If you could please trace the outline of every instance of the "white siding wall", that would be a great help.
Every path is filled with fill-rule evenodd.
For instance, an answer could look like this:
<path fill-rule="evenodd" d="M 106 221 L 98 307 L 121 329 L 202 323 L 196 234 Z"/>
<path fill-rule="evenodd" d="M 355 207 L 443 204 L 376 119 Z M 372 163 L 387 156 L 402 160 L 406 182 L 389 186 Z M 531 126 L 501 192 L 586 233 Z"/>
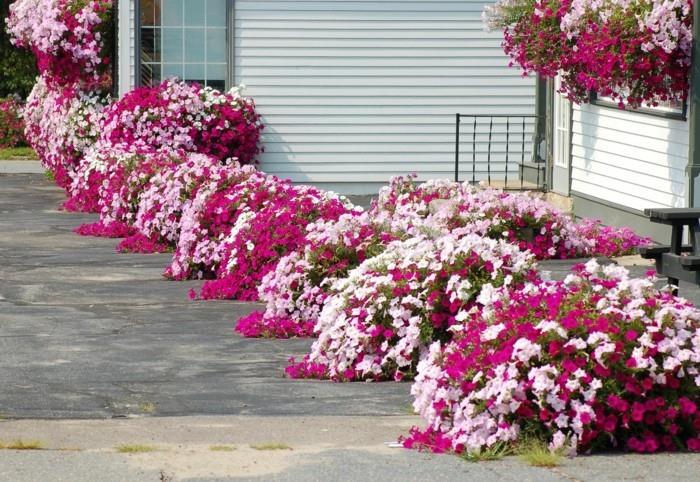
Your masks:
<path fill-rule="evenodd" d="M 129 42 L 132 47 L 129 54 L 129 74 L 130 86 L 133 88 L 136 84 L 136 48 L 135 35 L 136 31 L 135 26 L 136 25 L 135 0 L 130 0 L 129 13 L 130 23 L 132 27 L 129 33 Z"/>
<path fill-rule="evenodd" d="M 119 0 L 118 7 L 118 56 L 119 64 L 118 68 L 119 76 L 119 92 L 121 96 L 135 86 L 134 71 L 135 45 L 134 41 L 135 27 L 134 6 L 135 0 Z"/>
<path fill-rule="evenodd" d="M 534 80 L 521 78 L 518 70 L 509 68 L 500 46 L 501 32 L 484 33 L 481 18 L 484 0 L 427 1 L 409 0 L 356 1 L 334 0 L 284 1 L 262 0 L 236 0 L 234 28 L 235 82 L 247 84 L 246 94 L 254 97 L 265 122 L 263 170 L 301 182 L 322 183 L 348 193 L 375 192 L 377 182 L 386 182 L 391 175 L 418 172 L 421 178 L 452 176 L 454 152 L 454 113 L 534 113 Z"/>
<path fill-rule="evenodd" d="M 687 178 L 685 172 L 688 153 L 688 122 L 673 120 L 599 106 L 574 106 L 572 138 L 572 191 L 627 207 L 639 211 L 653 207 L 683 207 L 687 205 L 686 196 Z"/>

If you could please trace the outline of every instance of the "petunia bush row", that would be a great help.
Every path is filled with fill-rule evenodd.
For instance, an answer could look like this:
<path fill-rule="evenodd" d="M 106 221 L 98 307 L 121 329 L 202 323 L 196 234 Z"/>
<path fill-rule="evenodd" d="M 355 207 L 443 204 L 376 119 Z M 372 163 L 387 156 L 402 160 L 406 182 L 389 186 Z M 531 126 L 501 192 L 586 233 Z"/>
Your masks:
<path fill-rule="evenodd" d="M 106 237 L 125 237 L 136 233 L 133 224 L 134 211 L 140 194 L 147 185 L 150 178 L 159 167 L 169 161 L 171 153 L 154 151 L 132 152 L 127 149 L 114 151 L 110 149 L 103 151 L 103 155 L 95 158 L 87 157 L 81 165 L 85 170 L 80 172 L 78 180 L 85 181 L 87 190 L 75 189 L 84 194 L 89 191 L 90 195 L 84 202 L 93 206 L 100 215 L 100 220 L 77 228 L 76 233 Z"/>
<path fill-rule="evenodd" d="M 67 188 L 69 197 L 64 205 L 68 210 L 101 213 L 100 199 L 103 194 L 104 185 L 113 170 L 121 169 L 121 166 L 140 153 L 132 151 L 128 145 L 112 145 L 98 142 L 88 149 L 79 161 L 77 166 L 70 176 L 70 184 Z"/>
<path fill-rule="evenodd" d="M 620 448 L 638 452 L 685 449 L 700 451 L 700 311 L 687 301 L 654 287 L 654 278 L 630 278 L 626 269 L 612 264 L 601 268 L 593 259 L 562 281 L 537 280 L 517 289 L 507 286 L 494 291 L 481 307 L 470 312 L 460 312 L 463 323 L 452 326 L 453 340 L 434 342 L 419 367 L 412 391 L 415 409 L 425 419 L 426 429 L 415 428 L 403 444 L 407 447 L 427 448 L 436 451 L 479 452 L 499 444 L 516 444 L 522 440 L 540 439 L 549 443 L 551 449 L 573 453 Z"/>
<path fill-rule="evenodd" d="M 626 227 L 604 226 L 600 220 L 586 218 L 579 221 L 576 227 L 579 236 L 593 241 L 593 246 L 590 256 L 619 257 L 636 253 L 638 248 L 648 246 L 652 244 L 651 238 L 637 235 L 631 228 Z"/>
<path fill-rule="evenodd" d="M 266 303 L 266 309 L 262 312 L 256 311 L 238 321 L 235 330 L 249 337 L 276 337 L 311 336 L 333 280 L 346 276 L 348 271 L 355 268 L 366 259 L 382 252 L 391 241 L 407 238 L 414 235 L 436 234 L 436 227 L 428 227 L 426 221 L 431 212 L 431 203 L 455 197 L 462 185 L 446 180 L 432 180 L 422 183 L 416 183 L 414 175 L 393 177 L 387 186 L 382 187 L 368 212 L 355 211 L 342 215 L 337 221 L 322 219 L 308 226 L 306 238 L 301 249 L 280 259 L 274 270 L 263 278 L 258 289 L 258 298 Z M 439 233 L 446 234 L 445 230 L 440 228 Z"/>
<path fill-rule="evenodd" d="M 170 250 L 177 234 L 183 209 L 190 201 L 188 196 L 209 180 L 211 175 L 218 170 L 237 169 L 239 165 L 228 161 L 223 163 L 206 155 L 166 150 L 150 151 L 136 153 L 126 152 L 109 155 L 88 166 L 88 171 L 83 178 L 91 179 L 89 186 L 96 186 L 96 204 L 100 214 L 99 224 L 103 228 L 87 227 L 78 228 L 81 233 L 111 237 L 127 237 L 116 247 L 120 251 L 150 253 Z"/>
<path fill-rule="evenodd" d="M 111 60 L 111 43 L 109 39 L 113 9 L 113 0 L 18 0 L 10 5 L 10 14 L 6 20 L 12 43 L 17 46 L 26 48 L 32 51 L 36 58 L 39 71 L 48 83 L 61 86 L 79 83 L 87 87 L 108 83 L 105 78 L 109 76 L 109 68 Z"/>
<path fill-rule="evenodd" d="M 355 208 L 335 193 L 304 185 L 297 186 L 288 181 L 282 181 L 272 176 L 267 176 L 265 183 L 270 191 L 269 196 L 254 210 L 247 204 L 232 226 L 228 235 L 222 240 L 223 256 L 216 273 L 216 280 L 206 282 L 202 288 L 202 297 L 206 299 L 219 298 L 232 298 L 244 300 L 257 300 L 258 285 L 264 276 L 273 270 L 281 257 L 300 248 L 305 244 L 306 227 L 311 223 L 318 220 L 332 221 Z"/>
<path fill-rule="evenodd" d="M 692 39 L 692 3 L 688 0 L 633 0 L 600 2 L 596 0 L 500 0 L 496 5 L 487 7 L 484 15 L 488 28 L 500 28 L 504 30 L 503 46 L 512 63 L 520 66 L 524 73 L 534 72 L 545 77 L 561 76 L 561 91 L 576 103 L 587 102 L 591 90 L 618 100 L 621 106 L 639 107 L 643 104 L 656 105 L 661 101 L 687 98 L 689 86 L 688 74 L 690 63 Z"/>
<path fill-rule="evenodd" d="M 240 214 L 247 208 L 255 209 L 270 195 L 265 182 L 268 177 L 250 165 L 236 165 L 231 169 L 225 169 L 214 172 L 209 180 L 197 190 L 190 203 L 184 206 L 180 222 L 180 234 L 177 241 L 173 258 L 165 273 L 166 277 L 177 280 L 193 278 L 213 278 L 223 255 L 223 240 L 228 236 L 233 225 Z"/>
<path fill-rule="evenodd" d="M 454 198 L 444 203 L 430 216 L 426 218 L 426 224 L 436 231 L 459 233 L 474 233 L 497 239 L 504 239 L 534 254 L 537 259 L 567 259 L 583 257 L 620 256 L 634 253 L 637 248 L 650 244 L 650 239 L 636 235 L 631 229 L 603 226 L 599 221 L 585 218 L 577 222 L 569 215 L 562 212 L 535 194 L 530 193 L 508 192 L 492 188 L 479 188 L 465 183 Z"/>
<path fill-rule="evenodd" d="M 215 158 L 206 155 L 189 153 L 181 160 L 176 158 L 167 164 L 150 179 L 149 185 L 143 192 L 140 197 L 134 220 L 134 226 L 143 236 L 156 242 L 174 246 L 180 237 L 180 225 L 183 213 L 196 196 L 199 190 L 210 182 L 219 179 L 226 170 L 238 171 L 241 165 L 226 161 L 222 162 Z"/>
<path fill-rule="evenodd" d="M 321 310 L 328 296 L 328 292 L 335 280 L 346 277 L 349 271 L 368 259 L 380 254 L 390 242 L 398 239 L 404 233 L 391 233 L 387 226 L 377 222 L 369 212 L 352 212 L 340 216 L 337 221 L 322 219 L 308 225 L 305 241 L 302 248 L 280 258 L 274 269 L 263 277 L 258 288 L 259 299 L 267 304 L 263 312 L 254 312 L 238 321 L 235 330 L 248 337 L 273 337 L 282 338 L 312 336 Z"/>
<path fill-rule="evenodd" d="M 437 239 L 417 238 L 394 242 L 381 254 L 367 260 L 333 285 L 330 297 L 326 300 L 315 329 L 319 334 L 308 355 L 300 362 L 293 362 L 286 370 L 291 377 L 331 378 L 335 380 L 388 379 L 400 380 L 407 376 L 412 377 L 421 354 L 434 340 L 448 341 L 451 335 L 449 328 L 461 322 L 470 308 L 490 301 L 490 294 L 499 286 L 517 285 L 535 275 L 533 255 L 511 244 L 471 234 L 464 236 L 447 235 Z"/>
<path fill-rule="evenodd" d="M 14 99 L 8 98 L 6 99 L 0 99 L 0 148 L 9 148 L 26 145 L 26 140 L 24 136 L 24 123 L 21 116 L 21 105 Z"/>
<path fill-rule="evenodd" d="M 25 136 L 42 161 L 43 166 L 53 174 L 56 181 L 61 187 L 68 188 L 71 184 L 79 163 L 87 150 L 94 144 L 98 137 L 99 126 L 103 109 L 110 101 L 109 95 L 101 91 L 84 91 L 77 85 L 54 87 L 49 86 L 43 77 L 39 77 L 23 109 L 23 119 L 25 123 Z M 70 199 L 66 207 L 79 211 L 79 207 L 72 208 Z"/>
<path fill-rule="evenodd" d="M 360 217 L 344 217 L 338 222 L 322 222 L 310 226 L 304 249 L 281 259 L 274 271 L 264 278 L 259 288 L 259 298 L 267 304 L 264 312 L 255 312 L 239 321 L 236 330 L 247 336 L 310 336 L 334 279 L 344 276 L 368 257 L 382 252 L 390 241 L 417 235 L 435 238 L 451 233 L 455 235 L 476 234 L 496 239 L 503 239 L 533 253 L 539 259 L 626 255 L 651 242 L 628 229 L 605 227 L 595 220 L 584 220 L 578 224 L 542 200 L 530 194 L 504 192 L 500 190 L 440 181 L 417 184 L 410 177 L 393 179 L 391 185 L 383 189 L 371 210 Z"/>
<path fill-rule="evenodd" d="M 242 164 L 252 163 L 259 152 L 259 137 L 263 127 L 252 100 L 241 96 L 238 88 L 222 93 L 209 87 L 172 80 L 166 80 L 157 86 L 136 88 L 111 105 L 105 112 L 101 128 L 100 140 L 107 143 L 130 146 L 135 150 L 152 149 L 159 150 L 163 149 L 182 150 L 204 154 L 223 160 L 233 158 Z"/>

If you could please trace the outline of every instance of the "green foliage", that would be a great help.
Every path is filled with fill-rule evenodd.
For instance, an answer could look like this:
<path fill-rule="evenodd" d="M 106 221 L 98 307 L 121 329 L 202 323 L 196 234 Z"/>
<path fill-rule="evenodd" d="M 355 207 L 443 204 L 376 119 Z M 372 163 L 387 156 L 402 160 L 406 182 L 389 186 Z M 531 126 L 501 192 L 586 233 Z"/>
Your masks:
<path fill-rule="evenodd" d="M 38 160 L 38 157 L 34 150 L 30 147 L 15 147 L 13 148 L 0 148 L 0 160 Z"/>
<path fill-rule="evenodd" d="M 560 465 L 563 458 L 561 451 L 552 451 L 548 448 L 547 444 L 541 441 L 533 440 L 523 444 L 518 450 L 520 458 L 530 466 L 551 468 Z"/>
<path fill-rule="evenodd" d="M 510 445 L 504 442 L 498 442 L 492 446 L 479 451 L 469 452 L 470 453 L 465 452 L 460 456 L 465 460 L 471 462 L 480 462 L 500 460 L 504 457 L 512 454 L 512 449 Z"/>
<path fill-rule="evenodd" d="M 2 18 L 0 28 L 0 98 L 8 97 L 16 95 L 23 99 L 27 97 L 33 86 L 38 72 L 35 63 L 34 57 L 31 52 L 14 47 L 10 42 L 9 36 L 5 29 L 5 19 L 9 14 L 9 1 L 4 1 L 0 3 L 0 18 Z"/>

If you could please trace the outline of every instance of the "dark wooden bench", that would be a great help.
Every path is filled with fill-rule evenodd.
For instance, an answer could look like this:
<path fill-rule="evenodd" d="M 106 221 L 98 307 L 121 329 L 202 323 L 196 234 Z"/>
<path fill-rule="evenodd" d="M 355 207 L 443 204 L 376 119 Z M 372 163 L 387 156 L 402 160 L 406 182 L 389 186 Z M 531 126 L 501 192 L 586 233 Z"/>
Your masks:
<path fill-rule="evenodd" d="M 645 213 L 653 223 L 671 225 L 671 245 L 654 246 L 640 249 L 640 253 L 643 258 L 655 260 L 657 272 L 661 275 L 668 277 L 669 283 L 677 288 L 680 280 L 700 285 L 700 209 L 690 208 L 663 208 L 659 209 L 646 209 Z M 690 245 L 683 245 L 683 239 L 686 226 L 688 229 Z"/>

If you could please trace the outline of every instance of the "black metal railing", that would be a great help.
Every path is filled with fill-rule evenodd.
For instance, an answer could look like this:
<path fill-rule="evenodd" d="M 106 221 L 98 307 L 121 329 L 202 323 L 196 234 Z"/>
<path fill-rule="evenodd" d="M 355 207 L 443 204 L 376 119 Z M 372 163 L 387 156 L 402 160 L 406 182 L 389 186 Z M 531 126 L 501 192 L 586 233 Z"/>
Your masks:
<path fill-rule="evenodd" d="M 532 158 L 538 142 L 535 138 L 536 127 L 539 117 L 535 115 L 511 114 L 456 114 L 455 157 L 454 175 L 455 181 L 460 182 L 460 168 L 462 140 L 465 136 L 471 146 L 470 160 L 472 165 L 468 168 L 472 184 L 484 181 L 489 185 L 509 190 L 546 190 L 545 163 Z"/>

